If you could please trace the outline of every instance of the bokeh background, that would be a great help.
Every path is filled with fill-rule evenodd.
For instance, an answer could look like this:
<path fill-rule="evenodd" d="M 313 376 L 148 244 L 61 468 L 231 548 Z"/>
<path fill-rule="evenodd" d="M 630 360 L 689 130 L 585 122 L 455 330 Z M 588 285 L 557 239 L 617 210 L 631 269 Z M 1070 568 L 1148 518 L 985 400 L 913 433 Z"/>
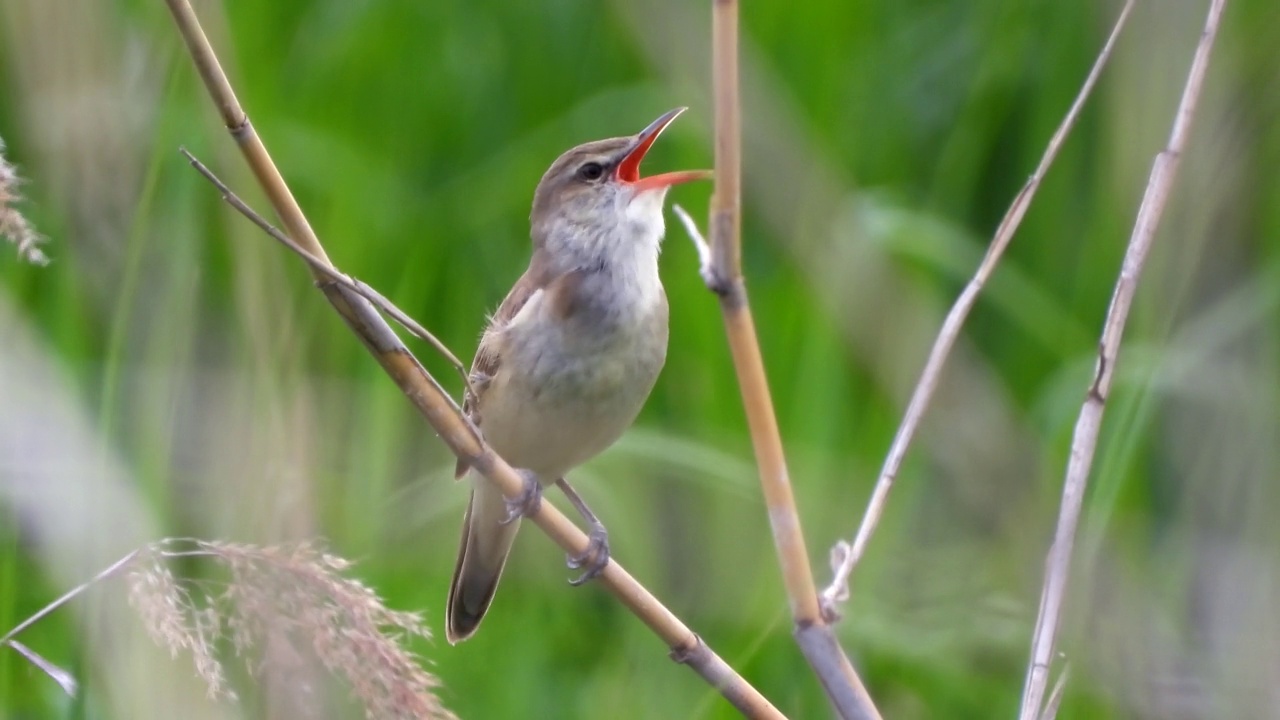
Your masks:
<path fill-rule="evenodd" d="M 0 134 L 28 181 L 23 209 L 49 239 L 50 267 L 26 266 L 0 245 L 0 630 L 5 630 L 140 543 L 169 534 L 268 543 L 321 537 L 396 608 L 421 610 L 439 632 L 467 487 L 451 481 L 449 454 L 313 289 L 302 266 L 227 208 L 176 152 L 186 145 L 256 206 L 267 207 L 218 121 L 160 0 L 3 0 L 0 4 Z M 866 1 L 743 4 L 745 268 L 814 568 L 825 583 L 829 546 L 852 533 L 938 325 L 1070 103 L 1119 10 L 1119 2 Z M 1234 0 L 1228 8 L 1189 148 L 1138 294 L 1090 483 L 1060 649 L 1072 669 L 1063 718 L 1277 717 L 1280 676 L 1280 311 L 1280 3 Z M 246 108 L 339 267 L 373 285 L 468 358 L 483 321 L 527 263 L 527 212 L 539 174 L 565 147 L 636 130 L 673 105 L 690 105 L 646 161 L 651 170 L 710 166 L 709 9 L 707 3 L 450 0 L 203 2 L 196 5 Z M 1208 4 L 1202 0 L 1141 2 L 1100 85 L 966 329 L 864 562 L 838 632 L 887 718 L 1009 718 L 1017 706 L 1073 422 L 1093 368 L 1097 336 L 1151 162 L 1165 140 Z M 610 528 L 615 556 L 791 717 L 825 717 L 831 712 L 794 644 L 717 305 L 699 281 L 693 249 L 671 217 L 662 270 L 672 306 L 671 350 L 664 374 L 633 433 L 574 477 Z M 465 645 L 415 644 L 444 683 L 443 700 L 463 717 L 731 718 L 734 712 L 599 588 L 570 589 L 560 550 L 527 528 L 483 632 Z M 77 675 L 84 690 L 72 700 L 14 652 L 0 648 L 0 718 L 282 717 L 268 697 L 233 706 L 208 703 L 186 657 L 171 662 L 131 616 L 119 581 L 102 585 L 21 636 L 24 642 Z M 710 187 L 683 186 L 671 198 L 703 217 Z M 422 359 L 456 393 L 448 366 L 423 347 Z M 359 717 L 358 707 L 337 702 L 325 716 Z"/>

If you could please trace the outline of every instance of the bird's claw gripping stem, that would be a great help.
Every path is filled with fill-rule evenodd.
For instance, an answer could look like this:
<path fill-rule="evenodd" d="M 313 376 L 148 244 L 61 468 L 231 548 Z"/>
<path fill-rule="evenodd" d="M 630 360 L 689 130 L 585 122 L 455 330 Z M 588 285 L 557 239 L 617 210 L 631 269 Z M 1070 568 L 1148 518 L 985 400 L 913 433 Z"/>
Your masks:
<path fill-rule="evenodd" d="M 506 498 L 506 506 L 507 514 L 500 524 L 506 525 L 516 521 L 521 518 L 535 514 L 539 511 L 542 499 L 542 488 L 535 474 L 526 470 L 519 470 L 524 482 L 522 493 L 515 499 Z"/>
<path fill-rule="evenodd" d="M 569 581 L 570 585 L 579 586 L 593 579 L 601 574 L 611 558 L 607 531 L 603 524 L 597 522 L 592 525 L 589 535 L 589 545 L 583 553 L 566 555 L 566 564 L 571 569 L 584 569 L 583 573 L 577 578 Z"/>

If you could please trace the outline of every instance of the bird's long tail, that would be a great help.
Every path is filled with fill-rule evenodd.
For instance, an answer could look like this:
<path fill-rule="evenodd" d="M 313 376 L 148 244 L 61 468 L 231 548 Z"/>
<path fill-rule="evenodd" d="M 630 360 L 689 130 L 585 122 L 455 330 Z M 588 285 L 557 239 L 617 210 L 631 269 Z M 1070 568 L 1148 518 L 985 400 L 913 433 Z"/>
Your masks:
<path fill-rule="evenodd" d="M 474 634 L 491 604 L 508 556 L 512 548 L 519 526 L 519 520 L 502 524 L 507 515 L 506 503 L 502 493 L 483 477 L 475 477 L 469 505 L 464 518 L 459 553 L 447 600 L 446 638 L 451 645 L 467 639 Z"/>

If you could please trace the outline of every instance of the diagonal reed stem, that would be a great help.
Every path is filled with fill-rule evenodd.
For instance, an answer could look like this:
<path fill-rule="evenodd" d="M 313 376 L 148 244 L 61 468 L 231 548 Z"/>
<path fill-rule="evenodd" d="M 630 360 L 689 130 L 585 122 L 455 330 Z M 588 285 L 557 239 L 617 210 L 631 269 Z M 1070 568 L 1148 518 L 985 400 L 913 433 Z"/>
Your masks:
<path fill-rule="evenodd" d="M 895 482 L 915 433 L 921 423 L 939 383 L 945 363 L 967 317 L 1010 243 L 1040 185 L 1078 118 L 1085 102 L 1091 93 L 1132 10 L 1135 0 L 1127 0 L 1072 105 L 1051 138 L 1036 170 L 1016 196 L 997 229 L 987 252 L 974 276 L 952 306 L 935 341 L 887 455 L 861 523 L 851 545 L 837 544 L 835 555 L 839 559 L 832 581 L 822 594 L 823 613 L 832 621 L 839 615 L 838 607 L 849 595 L 849 577 L 862 556 L 885 510 L 889 493 Z"/>
<path fill-rule="evenodd" d="M 519 474 L 485 444 L 474 426 L 466 420 L 455 402 L 409 351 L 367 300 L 344 285 L 327 280 L 324 273 L 313 268 L 311 272 L 330 303 L 453 453 L 501 489 L 510 498 L 518 497 L 524 484 Z M 322 246 L 239 103 L 188 0 L 165 0 L 203 81 L 221 117 L 284 226 L 287 236 L 318 263 L 332 266 Z M 782 714 L 625 570 L 611 559 L 598 581 L 669 646 L 673 660 L 688 665 L 744 715 L 754 718 L 782 718 Z M 542 503 L 539 511 L 527 517 L 561 547 L 570 553 L 582 553 L 588 546 L 588 537 L 550 503 Z"/>

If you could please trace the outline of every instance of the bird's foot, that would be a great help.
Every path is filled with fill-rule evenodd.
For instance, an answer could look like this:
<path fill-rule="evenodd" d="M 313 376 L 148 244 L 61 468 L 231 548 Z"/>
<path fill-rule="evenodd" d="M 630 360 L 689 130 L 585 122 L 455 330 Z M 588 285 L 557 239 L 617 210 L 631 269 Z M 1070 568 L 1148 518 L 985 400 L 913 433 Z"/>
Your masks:
<path fill-rule="evenodd" d="M 607 530 L 602 523 L 594 522 L 589 533 L 589 545 L 582 554 L 571 554 L 567 556 L 566 561 L 567 566 L 572 569 L 584 569 L 583 573 L 577 578 L 569 581 L 572 586 L 579 586 L 600 575 L 609 562 L 610 552 Z"/>
<path fill-rule="evenodd" d="M 524 482 L 523 490 L 518 498 L 505 500 L 507 513 L 506 517 L 501 521 L 502 525 L 510 524 L 523 517 L 535 514 L 539 511 L 542 498 L 542 488 L 535 474 L 527 470 L 519 470 Z"/>

